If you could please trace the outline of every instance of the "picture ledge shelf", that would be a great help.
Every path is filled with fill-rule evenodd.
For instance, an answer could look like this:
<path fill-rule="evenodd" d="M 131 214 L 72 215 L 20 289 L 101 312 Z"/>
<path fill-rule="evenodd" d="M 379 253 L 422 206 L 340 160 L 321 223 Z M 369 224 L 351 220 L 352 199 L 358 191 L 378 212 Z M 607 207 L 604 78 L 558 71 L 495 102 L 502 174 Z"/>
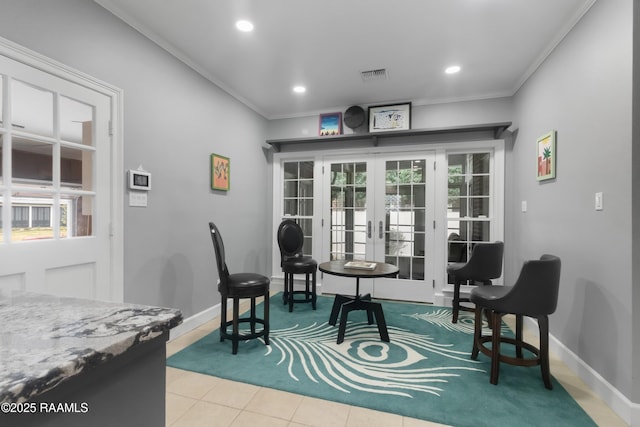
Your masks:
<path fill-rule="evenodd" d="M 276 139 L 266 140 L 267 144 L 271 145 L 276 152 L 280 152 L 283 147 L 300 144 L 324 143 L 350 141 L 369 141 L 372 146 L 378 146 L 380 140 L 387 139 L 428 135 L 438 135 L 462 133 L 482 132 L 493 131 L 493 139 L 500 139 L 505 130 L 511 126 L 512 122 L 501 122 L 497 123 L 491 123 L 449 127 L 434 128 L 426 129 L 416 129 L 401 131 L 393 131 L 369 133 L 358 133 L 335 136 L 322 136 L 284 139 Z"/>

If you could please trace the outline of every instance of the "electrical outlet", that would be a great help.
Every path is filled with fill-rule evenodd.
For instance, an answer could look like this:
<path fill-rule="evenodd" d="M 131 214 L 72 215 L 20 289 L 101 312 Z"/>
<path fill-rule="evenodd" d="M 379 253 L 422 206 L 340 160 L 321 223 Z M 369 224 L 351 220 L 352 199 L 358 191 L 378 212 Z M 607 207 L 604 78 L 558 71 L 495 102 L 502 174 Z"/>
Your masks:
<path fill-rule="evenodd" d="M 522 201 L 521 204 L 521 211 L 524 212 L 522 213 L 527 212 L 527 201 Z"/>

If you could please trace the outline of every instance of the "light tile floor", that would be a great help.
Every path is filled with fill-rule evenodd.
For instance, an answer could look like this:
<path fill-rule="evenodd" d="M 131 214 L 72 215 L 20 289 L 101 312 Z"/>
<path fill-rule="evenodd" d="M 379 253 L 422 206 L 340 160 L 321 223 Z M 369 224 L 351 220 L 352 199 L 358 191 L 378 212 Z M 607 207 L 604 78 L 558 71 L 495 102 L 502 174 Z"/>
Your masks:
<path fill-rule="evenodd" d="M 173 427 L 272 427 L 316 426 L 329 427 L 421 427 L 442 425 L 388 413 L 317 399 L 276 390 L 232 381 L 167 367 L 166 394 L 166 427 Z M 599 426 L 622 427 L 627 425 L 573 373 L 558 359 L 552 354 L 551 367 L 552 374 L 595 421 Z M 170 356 L 218 328 L 219 319 L 215 319 L 189 332 L 167 344 L 167 355 Z"/>

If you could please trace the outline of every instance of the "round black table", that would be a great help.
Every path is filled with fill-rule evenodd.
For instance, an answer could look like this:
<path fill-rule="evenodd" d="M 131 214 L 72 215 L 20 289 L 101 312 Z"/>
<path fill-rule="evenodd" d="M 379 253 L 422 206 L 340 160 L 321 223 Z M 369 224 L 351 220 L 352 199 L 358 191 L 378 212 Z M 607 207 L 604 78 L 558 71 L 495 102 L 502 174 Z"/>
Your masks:
<path fill-rule="evenodd" d="M 375 315 L 379 333 L 382 341 L 389 342 L 389 337 L 381 303 L 371 301 L 371 297 L 369 293 L 361 297 L 359 289 L 359 282 L 361 278 L 395 277 L 399 270 L 397 266 L 381 262 L 367 261 L 362 261 L 366 263 L 375 263 L 375 269 L 349 268 L 344 265 L 351 261 L 343 260 L 337 260 L 321 263 L 317 268 L 322 272 L 338 276 L 348 277 L 352 277 L 356 278 L 356 291 L 355 296 L 336 295 L 329 320 L 329 324 L 335 326 L 338 316 L 341 311 L 337 342 L 339 344 L 343 342 L 346 328 L 348 313 L 355 310 L 366 310 L 369 325 L 373 323 L 373 316 Z"/>

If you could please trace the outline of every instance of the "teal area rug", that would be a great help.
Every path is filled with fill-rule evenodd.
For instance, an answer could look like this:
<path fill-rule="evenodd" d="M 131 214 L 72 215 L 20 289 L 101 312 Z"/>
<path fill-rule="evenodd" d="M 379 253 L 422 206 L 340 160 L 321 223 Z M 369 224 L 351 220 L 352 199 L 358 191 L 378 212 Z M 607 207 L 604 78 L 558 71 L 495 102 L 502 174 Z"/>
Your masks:
<path fill-rule="evenodd" d="M 231 355 L 231 341 L 220 342 L 217 330 L 167 359 L 168 366 L 261 386 L 454 426 L 596 426 L 590 418 L 554 378 L 552 392 L 544 388 L 539 367 L 526 368 L 502 364 L 498 386 L 489 384 L 490 359 L 480 353 L 477 362 L 470 359 L 473 331 L 472 313 L 462 313 L 458 324 L 452 324 L 450 308 L 384 301 L 383 306 L 391 343 L 380 342 L 376 325 L 367 325 L 365 312 L 350 312 L 344 343 L 336 344 L 337 328 L 327 324 L 333 301 L 333 297 L 319 297 L 316 311 L 311 310 L 311 304 L 296 304 L 292 313 L 282 303 L 281 293 L 271 297 L 271 330 L 269 347 L 257 339 L 240 343 L 238 355 Z"/>

